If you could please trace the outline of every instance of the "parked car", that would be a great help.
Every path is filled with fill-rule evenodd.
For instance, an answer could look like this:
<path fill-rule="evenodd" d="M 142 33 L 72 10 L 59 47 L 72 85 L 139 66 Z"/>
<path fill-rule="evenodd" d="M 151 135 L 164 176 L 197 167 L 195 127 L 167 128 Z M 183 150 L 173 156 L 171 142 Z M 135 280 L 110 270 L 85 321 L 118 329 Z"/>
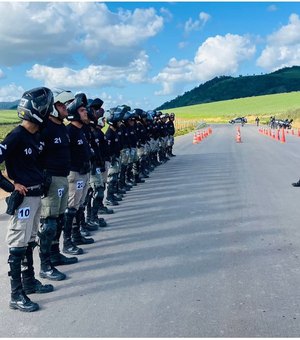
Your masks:
<path fill-rule="evenodd" d="M 229 121 L 230 124 L 241 123 L 243 126 L 246 122 L 247 124 L 247 118 L 245 117 L 238 117 Z"/>

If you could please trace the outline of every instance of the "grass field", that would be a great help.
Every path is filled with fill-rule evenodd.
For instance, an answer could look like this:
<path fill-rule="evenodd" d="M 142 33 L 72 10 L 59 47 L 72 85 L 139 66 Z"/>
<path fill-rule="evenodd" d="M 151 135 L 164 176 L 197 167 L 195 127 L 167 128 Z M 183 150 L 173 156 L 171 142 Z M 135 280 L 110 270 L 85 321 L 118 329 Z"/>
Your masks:
<path fill-rule="evenodd" d="M 163 111 L 166 112 L 174 112 L 176 115 L 176 119 L 183 120 L 193 120 L 206 121 L 210 123 L 226 123 L 231 119 L 240 116 L 245 116 L 248 118 L 248 122 L 253 123 L 256 116 L 259 116 L 262 122 L 267 122 L 271 116 L 276 116 L 276 118 L 294 118 L 294 127 L 300 127 L 300 92 L 287 93 L 261 96 L 244 98 L 203 104 L 188 106 Z"/>

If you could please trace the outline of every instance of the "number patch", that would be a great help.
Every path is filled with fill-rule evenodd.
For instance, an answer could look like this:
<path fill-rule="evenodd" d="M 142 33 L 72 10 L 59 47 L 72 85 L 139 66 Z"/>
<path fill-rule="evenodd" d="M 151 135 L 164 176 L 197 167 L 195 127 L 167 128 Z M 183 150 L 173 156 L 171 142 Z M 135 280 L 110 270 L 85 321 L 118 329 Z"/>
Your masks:
<path fill-rule="evenodd" d="M 62 197 L 64 192 L 64 188 L 59 188 L 58 191 L 58 197 Z"/>
<path fill-rule="evenodd" d="M 84 182 L 82 181 L 77 181 L 76 189 L 78 190 L 82 190 L 84 186 Z"/>
<path fill-rule="evenodd" d="M 30 207 L 22 207 L 24 208 L 20 208 L 18 211 L 18 218 L 21 219 L 25 219 L 29 218 L 30 214 Z"/>

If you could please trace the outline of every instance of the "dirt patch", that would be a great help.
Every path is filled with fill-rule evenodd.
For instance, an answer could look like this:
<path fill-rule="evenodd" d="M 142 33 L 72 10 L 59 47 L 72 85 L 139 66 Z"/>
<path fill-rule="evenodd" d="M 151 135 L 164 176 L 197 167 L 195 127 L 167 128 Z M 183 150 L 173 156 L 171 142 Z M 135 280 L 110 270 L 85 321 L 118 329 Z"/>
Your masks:
<path fill-rule="evenodd" d="M 4 191 L 5 190 L 0 189 L 0 200 L 1 200 L 5 198 L 11 194 Z"/>

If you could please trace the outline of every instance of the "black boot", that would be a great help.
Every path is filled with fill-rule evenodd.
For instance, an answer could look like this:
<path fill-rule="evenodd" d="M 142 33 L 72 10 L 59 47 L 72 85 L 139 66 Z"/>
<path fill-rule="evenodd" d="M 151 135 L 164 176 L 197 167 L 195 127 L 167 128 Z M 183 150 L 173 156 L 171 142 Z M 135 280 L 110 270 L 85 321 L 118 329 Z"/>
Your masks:
<path fill-rule="evenodd" d="M 172 157 L 176 157 L 175 153 L 174 155 L 173 152 L 173 147 L 172 146 L 168 147 L 170 148 L 170 151 L 169 156 Z"/>
<path fill-rule="evenodd" d="M 80 207 L 77 211 L 75 216 L 76 222 L 72 229 L 72 242 L 76 245 L 82 245 L 94 243 L 94 239 L 92 238 L 85 238 L 80 232 L 80 226 L 85 225 L 84 207 Z"/>
<path fill-rule="evenodd" d="M 10 268 L 9 277 L 10 275 L 11 289 L 11 299 L 9 305 L 10 309 L 17 309 L 23 312 L 31 312 L 35 311 L 39 309 L 39 305 L 31 301 L 27 296 L 23 290 L 21 278 L 21 263 L 22 259 L 25 255 L 26 247 L 13 247 L 8 249 L 10 254 L 8 260 Z"/>
<path fill-rule="evenodd" d="M 57 231 L 57 218 L 47 218 L 45 219 L 41 219 L 42 223 L 38 232 L 40 246 L 39 253 L 41 264 L 41 268 L 39 274 L 41 278 L 45 278 L 51 280 L 58 281 L 66 279 L 66 275 L 57 270 L 53 265 L 50 260 L 51 245 Z"/>
<path fill-rule="evenodd" d="M 98 213 L 101 214 L 113 214 L 114 212 L 114 210 L 113 209 L 109 209 L 109 208 L 103 205 L 99 207 Z"/>
<path fill-rule="evenodd" d="M 132 186 L 136 186 L 138 184 L 134 183 L 133 176 L 133 171 L 132 173 L 133 167 L 133 163 L 131 163 L 127 166 L 126 175 L 126 183 Z"/>
<path fill-rule="evenodd" d="M 298 182 L 292 183 L 292 186 L 296 187 L 300 187 L 300 180 L 299 178 Z"/>
<path fill-rule="evenodd" d="M 93 200 L 91 212 L 91 216 L 90 223 L 94 223 L 97 227 L 102 228 L 107 226 L 107 225 L 106 221 L 102 218 L 98 218 L 98 213 L 100 206 L 101 200 L 100 198 L 96 196 Z M 89 224 L 89 222 L 86 223 Z"/>
<path fill-rule="evenodd" d="M 76 257 L 67 257 L 60 253 L 59 246 L 58 244 L 53 244 L 51 248 L 51 253 L 50 260 L 53 266 L 68 265 L 73 264 L 78 262 L 78 258 Z"/>
<path fill-rule="evenodd" d="M 49 257 L 44 255 L 45 254 L 40 253 L 41 265 L 41 269 L 39 274 L 41 278 L 43 278 L 55 281 L 60 281 L 65 279 L 66 277 L 66 275 L 58 270 L 54 267 L 50 260 L 50 255 Z"/>
<path fill-rule="evenodd" d="M 121 168 L 121 170 L 119 176 L 119 188 L 126 191 L 125 192 L 125 194 L 127 190 L 128 191 L 133 187 L 127 184 L 126 183 L 126 167 L 127 169 L 126 165 L 122 165 Z"/>
<path fill-rule="evenodd" d="M 134 177 L 135 184 L 136 183 L 143 183 L 146 181 L 142 179 L 139 177 L 139 174 L 135 174 Z"/>
<path fill-rule="evenodd" d="M 73 244 L 78 245 L 83 245 L 90 244 L 94 243 L 94 239 L 92 238 L 87 238 L 83 236 L 82 235 L 80 232 L 80 228 L 76 226 L 74 226 L 72 232 L 72 240 Z"/>
<path fill-rule="evenodd" d="M 99 187 L 98 190 L 99 205 L 98 213 L 101 214 L 113 214 L 114 212 L 113 210 L 106 207 L 103 203 L 105 188 L 105 183 L 104 186 Z"/>
<path fill-rule="evenodd" d="M 53 266 L 66 265 L 73 264 L 78 262 L 78 258 L 76 257 L 71 257 L 69 258 L 63 255 L 60 251 L 59 245 L 60 239 L 61 234 L 64 226 L 64 214 L 62 214 L 58 216 L 57 221 L 57 231 L 54 239 L 51 246 L 50 253 L 50 260 Z"/>
<path fill-rule="evenodd" d="M 45 293 L 52 292 L 54 288 L 51 284 L 47 284 L 43 285 L 40 281 L 35 278 L 33 264 L 33 249 L 35 245 L 35 242 L 29 242 L 27 247 L 26 250 L 25 256 L 21 263 L 22 267 L 22 281 L 23 289 L 26 294 L 38 293 L 41 294 Z"/>
<path fill-rule="evenodd" d="M 72 232 L 73 220 L 76 214 L 76 209 L 74 208 L 67 208 L 65 213 L 64 230 L 64 231 L 63 252 L 67 254 L 74 255 L 79 255 L 83 254 L 83 249 L 78 247 L 73 243 L 71 238 Z"/>
<path fill-rule="evenodd" d="M 107 190 L 106 205 L 112 206 L 119 205 L 119 203 L 117 201 L 115 196 L 114 195 L 114 186 L 113 182 L 109 182 L 107 186 Z"/>

